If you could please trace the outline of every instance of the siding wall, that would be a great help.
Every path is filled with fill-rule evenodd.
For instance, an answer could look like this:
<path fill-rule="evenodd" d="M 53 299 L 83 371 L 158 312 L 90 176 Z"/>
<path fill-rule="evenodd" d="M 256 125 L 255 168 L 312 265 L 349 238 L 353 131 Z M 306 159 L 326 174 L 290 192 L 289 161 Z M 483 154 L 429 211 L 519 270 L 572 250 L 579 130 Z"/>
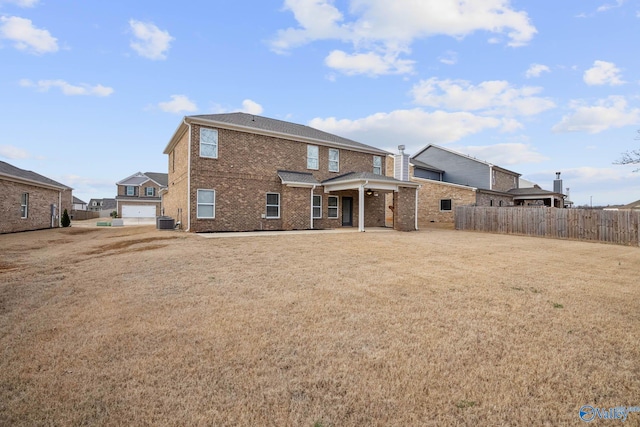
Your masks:
<path fill-rule="evenodd" d="M 444 170 L 443 181 L 457 184 L 486 189 L 490 189 L 490 179 L 489 166 L 469 158 L 451 153 L 445 150 L 432 146 L 418 155 L 416 159 L 433 166 L 438 169 Z"/>

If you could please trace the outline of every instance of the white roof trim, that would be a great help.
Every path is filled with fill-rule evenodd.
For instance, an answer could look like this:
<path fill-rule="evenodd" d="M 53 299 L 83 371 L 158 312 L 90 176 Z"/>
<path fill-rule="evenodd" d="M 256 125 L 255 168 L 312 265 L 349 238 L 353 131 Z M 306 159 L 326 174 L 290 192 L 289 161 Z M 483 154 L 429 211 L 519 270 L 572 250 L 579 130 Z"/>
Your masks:
<path fill-rule="evenodd" d="M 449 186 L 462 189 L 466 189 L 475 191 L 479 190 L 475 187 L 467 186 L 459 184 L 452 183 L 441 181 L 432 180 L 424 178 L 415 177 L 411 177 L 412 180 L 415 180 L 419 182 L 431 183 L 439 185 L 442 185 Z"/>

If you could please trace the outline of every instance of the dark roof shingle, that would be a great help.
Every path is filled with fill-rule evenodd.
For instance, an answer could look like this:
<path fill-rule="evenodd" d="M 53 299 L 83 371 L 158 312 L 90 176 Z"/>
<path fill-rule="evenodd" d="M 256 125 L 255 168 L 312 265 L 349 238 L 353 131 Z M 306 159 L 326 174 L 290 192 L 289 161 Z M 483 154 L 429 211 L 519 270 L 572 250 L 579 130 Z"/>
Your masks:
<path fill-rule="evenodd" d="M 0 174 L 8 175 L 48 185 L 52 186 L 61 187 L 65 189 L 71 189 L 70 187 L 31 171 L 24 170 L 16 167 L 8 163 L 0 161 Z"/>
<path fill-rule="evenodd" d="M 264 131 L 274 132 L 288 135 L 317 140 L 331 144 L 336 144 L 363 150 L 375 152 L 385 155 L 390 153 L 383 150 L 326 132 L 307 126 L 275 119 L 244 113 L 233 113 L 202 115 L 188 116 L 191 118 L 246 127 Z"/>

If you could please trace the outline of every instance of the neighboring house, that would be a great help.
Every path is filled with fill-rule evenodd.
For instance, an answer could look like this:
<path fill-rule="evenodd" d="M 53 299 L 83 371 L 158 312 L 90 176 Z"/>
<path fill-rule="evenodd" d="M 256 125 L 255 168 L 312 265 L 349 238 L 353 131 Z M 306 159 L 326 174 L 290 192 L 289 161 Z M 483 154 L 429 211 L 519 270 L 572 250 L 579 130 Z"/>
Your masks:
<path fill-rule="evenodd" d="M 373 226 L 385 226 L 385 194 L 393 194 L 394 216 L 391 223 L 397 230 L 414 230 L 416 226 L 416 184 L 384 176 L 388 152 L 306 126 L 243 113 L 185 116 L 164 150 L 169 162 L 168 187 L 163 193 L 164 214 L 173 217 L 184 230 L 195 232 L 308 229 L 358 226 L 360 231 Z"/>
<path fill-rule="evenodd" d="M 617 209 L 622 210 L 629 210 L 640 211 L 640 200 L 637 200 L 637 201 L 630 203 L 619 208 Z"/>
<path fill-rule="evenodd" d="M 535 186 L 519 189 L 520 174 L 479 159 L 432 144 L 427 146 L 410 158 L 410 180 L 421 185 L 420 190 L 418 215 L 420 227 L 432 222 L 453 222 L 455 207 L 465 205 L 488 206 L 540 205 L 563 207 L 563 195 L 559 192 L 550 192 Z"/>
<path fill-rule="evenodd" d="M 3 215 L 0 219 L 0 233 L 6 233 L 59 227 L 63 210 L 66 209 L 70 212 L 72 205 L 72 188 L 31 171 L 23 170 L 5 162 L 0 161 L 0 211 Z"/>
<path fill-rule="evenodd" d="M 122 218 L 154 218 L 162 215 L 162 203 L 161 193 L 167 186 L 168 178 L 168 174 L 164 173 L 148 172 L 139 172 L 118 182 L 117 184 L 116 208 L 118 216 Z"/>
<path fill-rule="evenodd" d="M 94 212 L 99 212 L 101 217 L 110 217 L 113 212 L 116 211 L 117 206 L 116 199 L 112 198 L 107 198 L 97 199 L 91 198 L 87 206 L 87 210 Z"/>
<path fill-rule="evenodd" d="M 74 196 L 73 197 L 73 201 L 72 210 L 87 210 L 87 203 L 78 198 Z"/>

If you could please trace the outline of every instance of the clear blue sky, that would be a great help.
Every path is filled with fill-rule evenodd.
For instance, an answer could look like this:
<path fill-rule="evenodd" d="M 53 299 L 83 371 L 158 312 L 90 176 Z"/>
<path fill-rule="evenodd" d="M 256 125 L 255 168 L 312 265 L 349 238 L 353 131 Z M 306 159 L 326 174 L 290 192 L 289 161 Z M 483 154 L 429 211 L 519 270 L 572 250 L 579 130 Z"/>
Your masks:
<path fill-rule="evenodd" d="M 547 1 L 470 0 L 465 4 L 452 0 L 298 0 L 157 2 L 151 1 L 0 0 L 0 159 L 55 179 L 74 188 L 74 194 L 82 199 L 115 196 L 115 183 L 138 171 L 167 172 L 167 160 L 163 150 L 184 115 L 242 111 L 305 124 L 391 151 L 403 143 L 411 154 L 432 142 L 511 169 L 549 190 L 558 170 L 575 203 L 602 205 L 640 200 L 640 173 L 633 173 L 634 167 L 613 165 L 623 151 L 640 148 L 637 131 L 640 127 L 640 0 L 575 0 Z"/>

